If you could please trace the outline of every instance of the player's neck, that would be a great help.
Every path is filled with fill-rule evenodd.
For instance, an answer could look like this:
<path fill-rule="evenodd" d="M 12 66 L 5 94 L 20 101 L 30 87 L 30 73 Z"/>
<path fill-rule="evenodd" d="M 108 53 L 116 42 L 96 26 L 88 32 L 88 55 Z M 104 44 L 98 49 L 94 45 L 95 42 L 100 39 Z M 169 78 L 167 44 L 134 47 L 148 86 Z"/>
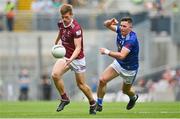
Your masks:
<path fill-rule="evenodd" d="M 127 38 L 125 37 L 129 36 L 130 32 L 129 33 L 125 35 L 121 35 L 122 37 L 123 38 Z"/>
<path fill-rule="evenodd" d="M 71 26 L 72 22 L 73 22 L 73 18 L 72 18 L 70 23 L 67 25 L 64 24 L 64 21 L 63 24 L 65 28 L 66 28 L 70 26 Z"/>
<path fill-rule="evenodd" d="M 122 38 L 125 38 L 127 36 L 122 35 Z"/>

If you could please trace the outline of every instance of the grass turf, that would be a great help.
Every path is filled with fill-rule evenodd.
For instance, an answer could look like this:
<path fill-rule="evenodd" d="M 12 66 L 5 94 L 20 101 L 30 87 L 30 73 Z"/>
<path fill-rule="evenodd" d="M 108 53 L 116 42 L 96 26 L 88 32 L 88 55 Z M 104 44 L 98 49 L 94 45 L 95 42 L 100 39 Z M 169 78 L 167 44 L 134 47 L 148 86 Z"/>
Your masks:
<path fill-rule="evenodd" d="M 89 115 L 89 107 L 87 102 L 72 102 L 61 112 L 55 112 L 57 104 L 60 102 L 54 101 L 47 102 L 43 101 L 13 102 L 0 101 L 0 118 L 180 118 L 180 102 L 154 102 L 138 103 L 137 102 L 136 107 L 131 110 L 127 111 L 125 108 L 127 103 L 117 102 L 108 103 L 104 103 L 102 112 L 97 112 L 97 114 L 95 115 Z"/>

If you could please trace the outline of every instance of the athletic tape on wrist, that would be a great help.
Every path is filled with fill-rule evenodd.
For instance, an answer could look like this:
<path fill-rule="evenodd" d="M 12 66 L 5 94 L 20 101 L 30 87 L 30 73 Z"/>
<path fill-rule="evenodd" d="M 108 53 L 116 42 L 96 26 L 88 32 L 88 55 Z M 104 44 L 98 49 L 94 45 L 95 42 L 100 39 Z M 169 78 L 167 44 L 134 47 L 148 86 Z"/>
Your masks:
<path fill-rule="evenodd" d="M 105 49 L 104 53 L 107 55 L 109 55 L 110 51 L 111 50 Z"/>

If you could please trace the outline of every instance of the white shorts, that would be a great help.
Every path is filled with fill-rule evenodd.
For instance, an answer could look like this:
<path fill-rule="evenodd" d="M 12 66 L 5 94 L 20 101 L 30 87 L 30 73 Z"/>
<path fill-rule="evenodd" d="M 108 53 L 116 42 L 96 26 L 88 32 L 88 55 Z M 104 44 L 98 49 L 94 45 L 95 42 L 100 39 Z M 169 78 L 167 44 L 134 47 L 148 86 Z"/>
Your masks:
<path fill-rule="evenodd" d="M 112 64 L 110 66 L 123 78 L 123 82 L 127 84 L 133 84 L 134 81 L 136 77 L 137 71 L 138 70 L 132 70 L 132 71 L 124 69 L 125 68 L 122 68 L 120 64 L 115 60 L 114 60 Z"/>
<path fill-rule="evenodd" d="M 71 62 L 70 65 L 70 69 L 76 72 L 77 73 L 81 73 L 86 71 L 86 66 L 85 57 L 81 59 L 76 59 Z"/>

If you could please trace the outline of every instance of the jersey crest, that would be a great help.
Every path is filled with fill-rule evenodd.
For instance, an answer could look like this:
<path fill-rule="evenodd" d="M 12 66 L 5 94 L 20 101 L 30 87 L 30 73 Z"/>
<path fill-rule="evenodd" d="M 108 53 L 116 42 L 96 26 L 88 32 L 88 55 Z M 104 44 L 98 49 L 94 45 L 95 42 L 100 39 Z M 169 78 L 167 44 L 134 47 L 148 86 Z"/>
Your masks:
<path fill-rule="evenodd" d="M 76 31 L 76 35 L 78 36 L 81 35 L 81 30 L 77 30 L 79 31 Z"/>

